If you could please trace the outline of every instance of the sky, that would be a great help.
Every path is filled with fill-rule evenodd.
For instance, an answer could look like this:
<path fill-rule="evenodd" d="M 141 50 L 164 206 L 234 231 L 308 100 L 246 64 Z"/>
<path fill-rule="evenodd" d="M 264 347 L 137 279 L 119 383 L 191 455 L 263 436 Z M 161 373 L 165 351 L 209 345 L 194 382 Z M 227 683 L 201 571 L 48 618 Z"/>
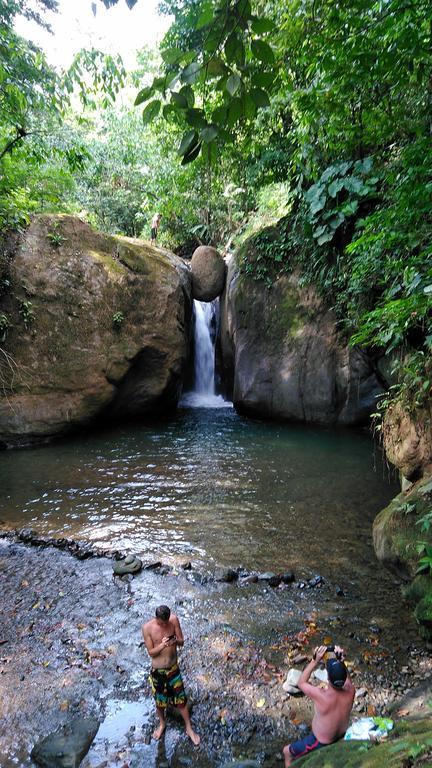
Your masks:
<path fill-rule="evenodd" d="M 101 0 L 59 0 L 59 11 L 55 13 L 45 14 L 44 18 L 51 24 L 53 34 L 48 33 L 37 25 L 21 18 L 16 19 L 15 30 L 24 37 L 31 40 L 45 51 L 49 64 L 63 69 L 69 66 L 76 52 L 82 48 L 96 48 L 108 53 L 121 53 L 126 67 L 133 67 L 135 60 L 135 51 L 145 45 L 153 46 L 160 41 L 170 24 L 170 18 L 158 15 L 157 10 L 158 0 L 139 0 L 131 11 L 124 0 L 118 0 L 117 5 L 107 10 Z M 93 13 L 92 5 L 96 6 L 96 17 Z"/>

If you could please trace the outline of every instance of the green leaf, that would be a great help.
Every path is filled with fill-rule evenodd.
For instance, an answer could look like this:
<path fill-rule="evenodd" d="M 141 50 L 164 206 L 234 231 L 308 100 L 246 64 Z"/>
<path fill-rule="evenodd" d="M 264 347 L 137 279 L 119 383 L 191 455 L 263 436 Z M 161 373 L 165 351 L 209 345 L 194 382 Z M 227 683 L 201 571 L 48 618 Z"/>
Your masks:
<path fill-rule="evenodd" d="M 178 92 L 172 92 L 171 95 L 171 101 L 177 106 L 183 109 L 187 108 L 188 107 L 188 103 L 187 99 L 182 93 Z"/>
<path fill-rule="evenodd" d="M 333 237 L 333 233 L 328 232 L 323 234 L 317 239 L 317 241 L 318 245 L 322 245 L 327 242 L 331 241 Z"/>
<path fill-rule="evenodd" d="M 260 39 L 252 40 L 251 47 L 252 55 L 258 60 L 264 63 L 273 64 L 275 60 L 274 54 L 272 49 L 269 44 L 264 41 Z"/>
<path fill-rule="evenodd" d="M 273 21 L 267 18 L 261 17 L 256 17 L 252 20 L 251 27 L 254 32 L 258 34 L 262 34 L 273 31 L 275 27 Z"/>
<path fill-rule="evenodd" d="M 144 108 L 143 113 L 143 122 L 145 126 L 152 121 L 158 115 L 160 110 L 161 104 L 160 100 L 153 100 Z"/>
<path fill-rule="evenodd" d="M 168 64 L 174 64 L 180 61 L 183 57 L 183 51 L 179 49 L 175 48 L 169 48 L 161 51 L 161 55 L 164 62 Z"/>
<path fill-rule="evenodd" d="M 227 39 L 224 48 L 225 55 L 228 63 L 233 63 L 236 59 L 237 49 L 239 45 L 239 40 L 235 32 L 232 32 Z"/>
<path fill-rule="evenodd" d="M 231 128 L 237 123 L 240 118 L 242 114 L 242 102 L 240 98 L 236 97 L 231 102 L 228 109 L 227 127 Z"/>
<path fill-rule="evenodd" d="M 238 90 L 241 84 L 241 80 L 237 72 L 230 75 L 227 81 L 226 86 L 227 91 L 232 95 L 233 97 Z"/>
<path fill-rule="evenodd" d="M 207 65 L 207 72 L 209 76 L 213 77 L 220 76 L 226 74 L 227 70 L 226 66 L 223 62 L 219 57 L 215 57 L 210 60 Z"/>
<path fill-rule="evenodd" d="M 207 124 L 203 111 L 195 108 L 186 110 L 186 119 L 189 124 L 197 128 L 204 128 Z"/>
<path fill-rule="evenodd" d="M 185 155 L 189 153 L 198 142 L 198 135 L 195 130 L 191 130 L 186 132 L 182 138 L 180 145 L 178 149 L 178 155 L 183 157 Z"/>
<path fill-rule="evenodd" d="M 255 103 L 252 98 L 250 94 L 246 93 L 242 99 L 242 111 L 244 116 L 249 119 L 253 118 L 256 112 L 256 108 Z"/>
<path fill-rule="evenodd" d="M 190 85 L 185 85 L 180 89 L 179 93 L 186 98 L 188 106 L 192 108 L 194 105 L 195 98 L 193 90 Z"/>
<path fill-rule="evenodd" d="M 202 144 L 198 143 L 195 147 L 192 148 L 188 154 L 185 154 L 182 160 L 181 165 L 185 165 L 191 162 L 197 158 L 200 152 Z"/>
<path fill-rule="evenodd" d="M 263 89 L 257 88 L 253 88 L 250 93 L 251 96 L 255 104 L 258 108 L 270 106 L 270 101 L 267 93 Z"/>
<path fill-rule="evenodd" d="M 276 75 L 272 72 L 261 71 L 254 74 L 251 80 L 253 86 L 260 88 L 266 88 L 264 89 L 270 88 L 273 83 Z"/>
<path fill-rule="evenodd" d="M 209 143 L 215 139 L 219 132 L 219 127 L 214 124 L 210 124 L 201 130 L 200 135 L 204 142 Z"/>
<path fill-rule="evenodd" d="M 134 103 L 134 107 L 139 105 L 145 101 L 147 101 L 153 93 L 153 87 L 151 86 L 147 86 L 138 92 Z"/>
<path fill-rule="evenodd" d="M 201 29 L 211 23 L 214 17 L 214 13 L 213 8 L 211 2 L 205 6 L 200 15 L 195 25 L 195 29 L 197 30 Z"/>
<path fill-rule="evenodd" d="M 218 124 L 225 123 L 227 119 L 228 111 L 227 107 L 223 106 L 219 107 L 217 107 L 214 111 L 213 109 L 212 118 L 213 122 L 218 123 Z"/>
<path fill-rule="evenodd" d="M 181 80 L 185 83 L 192 84 L 196 82 L 200 74 L 201 69 L 201 65 L 197 62 L 193 62 L 185 68 L 181 74 Z"/>

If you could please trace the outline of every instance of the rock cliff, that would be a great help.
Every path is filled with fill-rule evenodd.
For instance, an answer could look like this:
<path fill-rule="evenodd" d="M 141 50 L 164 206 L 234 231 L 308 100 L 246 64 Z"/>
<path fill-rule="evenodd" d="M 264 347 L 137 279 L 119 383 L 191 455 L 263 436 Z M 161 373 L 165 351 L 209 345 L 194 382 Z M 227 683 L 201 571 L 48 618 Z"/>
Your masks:
<path fill-rule="evenodd" d="M 229 265 L 225 289 L 221 304 L 221 345 L 224 376 L 231 384 L 234 406 L 246 414 L 325 424 L 355 425 L 364 422 L 376 406 L 376 396 L 383 392 L 366 355 L 357 349 L 350 350 L 339 336 L 334 315 L 311 287 L 301 287 L 298 273 L 280 277 L 270 289 L 244 275 L 233 258 Z"/>
<path fill-rule="evenodd" d="M 189 328 L 191 313 L 191 281 L 188 267 L 171 253 L 150 247 L 141 241 L 98 233 L 78 218 L 62 215 L 35 217 L 30 226 L 15 242 L 9 251 L 4 244 L 0 263 L 3 291 L 0 297 L 0 314 L 7 318 L 8 327 L 0 346 L 0 442 L 5 446 L 18 445 L 64 433 L 101 417 L 121 416 L 130 417 L 154 416 L 176 406 L 182 385 L 182 376 L 189 349 Z"/>

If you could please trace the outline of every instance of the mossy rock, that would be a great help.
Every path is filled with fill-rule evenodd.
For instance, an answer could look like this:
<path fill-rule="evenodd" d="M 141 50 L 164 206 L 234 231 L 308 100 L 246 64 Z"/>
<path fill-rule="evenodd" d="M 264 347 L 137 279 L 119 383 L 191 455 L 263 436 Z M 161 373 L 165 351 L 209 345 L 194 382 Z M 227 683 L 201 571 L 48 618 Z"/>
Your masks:
<path fill-rule="evenodd" d="M 340 741 L 328 747 L 318 750 L 310 755 L 295 761 L 295 766 L 307 766 L 307 768 L 408 768 L 413 768 L 417 765 L 422 768 L 432 767 L 432 724 L 430 718 L 425 717 L 420 719 L 408 719 L 397 722 L 388 740 L 378 744 L 368 741 Z"/>
<path fill-rule="evenodd" d="M 427 639 L 432 638 L 432 581 L 431 581 L 428 593 L 420 600 L 414 612 L 415 617 L 420 626 L 421 635 Z"/>

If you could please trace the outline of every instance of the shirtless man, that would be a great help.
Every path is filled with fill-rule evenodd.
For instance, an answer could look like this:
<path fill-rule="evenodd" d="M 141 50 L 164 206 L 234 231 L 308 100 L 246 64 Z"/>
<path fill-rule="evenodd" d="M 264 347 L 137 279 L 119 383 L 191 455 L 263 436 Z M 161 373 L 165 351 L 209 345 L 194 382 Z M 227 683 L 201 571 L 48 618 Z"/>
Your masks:
<path fill-rule="evenodd" d="M 161 215 L 160 213 L 156 213 L 153 217 L 151 224 L 151 243 L 152 245 L 156 244 L 156 241 L 158 233 L 160 223 Z"/>
<path fill-rule="evenodd" d="M 149 678 L 155 700 L 156 708 L 159 720 L 159 725 L 152 736 L 158 741 L 166 729 L 166 710 L 168 705 L 172 705 L 178 710 L 184 721 L 187 734 L 196 746 L 200 743 L 200 736 L 193 730 L 188 709 L 186 705 L 187 700 L 177 658 L 177 646 L 184 646 L 184 639 L 178 618 L 170 610 L 168 606 L 162 605 L 156 609 L 155 617 L 143 625 L 142 630 L 145 644 L 152 661 L 152 668 Z"/>
<path fill-rule="evenodd" d="M 314 713 L 311 733 L 302 739 L 284 747 L 285 768 L 291 765 L 293 760 L 321 747 L 331 744 L 343 737 L 347 729 L 355 693 L 355 689 L 348 676 L 347 668 L 343 662 L 344 653 L 342 648 L 335 646 L 333 655 L 326 663 L 329 685 L 327 689 L 318 688 L 308 682 L 311 674 L 321 661 L 328 650 L 326 646 L 316 648 L 312 659 L 303 671 L 298 683 L 299 689 L 314 702 Z"/>

